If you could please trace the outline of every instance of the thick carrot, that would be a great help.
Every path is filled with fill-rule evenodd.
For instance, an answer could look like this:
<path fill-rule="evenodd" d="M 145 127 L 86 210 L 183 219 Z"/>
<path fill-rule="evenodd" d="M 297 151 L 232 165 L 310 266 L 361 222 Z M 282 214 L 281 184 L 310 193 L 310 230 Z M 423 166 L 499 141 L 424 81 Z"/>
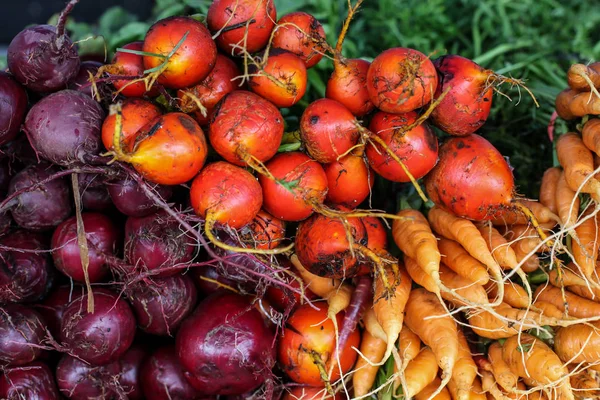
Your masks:
<path fill-rule="evenodd" d="M 416 400 L 452 400 L 451 396 L 447 388 L 441 387 L 442 383 L 439 378 L 437 378 L 413 398 Z"/>
<path fill-rule="evenodd" d="M 582 130 L 582 139 L 584 144 L 589 150 L 593 152 L 597 155 L 600 155 L 600 119 L 594 118 L 587 121 L 584 126 Z"/>
<path fill-rule="evenodd" d="M 554 326 L 559 324 L 556 318 L 546 316 L 534 311 L 514 308 L 504 303 L 494 308 L 495 313 L 506 319 L 502 319 L 488 311 L 483 311 L 475 310 L 467 313 L 467 317 L 474 332 L 480 336 L 492 339 L 498 339 L 510 337 L 517 334 L 522 331 L 541 326 L 546 325 Z"/>
<path fill-rule="evenodd" d="M 575 285 L 567 287 L 568 291 L 588 300 L 596 302 L 600 302 L 600 290 L 596 288 L 591 288 L 591 289 L 586 286 L 580 286 Z"/>
<path fill-rule="evenodd" d="M 534 305 L 535 311 L 540 313 L 540 314 L 548 317 L 555 318 L 559 319 L 564 317 L 563 312 L 557 307 L 553 304 L 543 301 L 536 301 Z"/>
<path fill-rule="evenodd" d="M 386 342 L 371 335 L 367 332 L 364 332 L 361 339 L 360 350 L 363 356 L 359 356 L 355 366 L 352 379 L 354 391 L 354 396 L 358 397 L 366 395 L 371 389 L 376 378 L 377 373 L 380 368 L 376 365 L 372 365 L 380 362 L 386 350 Z"/>
<path fill-rule="evenodd" d="M 515 283 L 507 280 L 504 284 L 504 296 L 503 301 L 509 305 L 516 308 L 527 308 L 530 304 L 530 300 L 526 290 L 521 286 Z M 485 287 L 490 297 L 495 298 L 497 295 L 497 286 L 488 283 Z"/>
<path fill-rule="evenodd" d="M 577 268 L 575 264 L 569 263 L 568 265 L 561 268 L 560 275 L 556 267 L 548 272 L 548 282 L 557 287 L 572 286 L 586 286 L 587 284 L 586 280 L 582 278 L 581 274 L 577 272 Z"/>
<path fill-rule="evenodd" d="M 565 174 L 563 170 L 557 182 L 556 195 L 556 202 L 557 212 L 564 228 L 569 228 L 577 221 L 577 217 L 579 213 L 580 202 L 579 198 L 573 189 L 571 189 L 567 183 Z"/>
<path fill-rule="evenodd" d="M 495 228 L 488 224 L 486 225 L 478 225 L 477 228 L 486 242 L 491 253 L 500 266 L 504 269 L 514 269 L 518 266 L 518 261 L 515 253 L 504 236 Z"/>
<path fill-rule="evenodd" d="M 397 278 L 391 268 L 385 270 L 389 282 L 393 282 L 398 279 L 393 292 L 390 296 L 384 281 L 378 276 L 375 281 L 374 300 L 373 308 L 377 319 L 387 337 L 387 348 L 383 361 L 387 360 L 391 355 L 403 325 L 405 307 L 407 303 L 411 289 L 412 280 L 406 271 L 403 265 L 399 264 L 398 274 Z"/>
<path fill-rule="evenodd" d="M 520 200 L 520 203 L 528 208 L 532 212 L 538 223 L 549 223 L 553 221 L 557 221 L 557 217 L 555 213 L 543 204 L 537 201 L 525 200 Z M 509 209 L 504 211 L 501 216 L 491 221 L 493 225 L 500 226 L 519 224 L 530 224 L 530 217 L 526 215 L 519 209 Z"/>
<path fill-rule="evenodd" d="M 377 320 L 375 313 L 372 307 L 367 307 L 365 313 L 363 317 L 363 321 L 365 329 L 370 335 L 387 342 L 387 337 L 381 326 Z"/>
<path fill-rule="evenodd" d="M 570 89 L 566 89 L 558 94 L 555 101 L 555 105 L 557 113 L 562 119 L 569 120 L 575 119 L 589 114 L 596 115 L 600 114 L 600 99 L 595 96 L 590 96 L 590 92 L 580 92 Z"/>
<path fill-rule="evenodd" d="M 600 322 L 593 322 L 590 324 L 577 324 L 559 329 L 554 338 L 554 349 L 559 358 L 565 362 L 576 363 L 586 362 L 590 364 L 590 368 L 600 372 L 600 365 L 597 364 L 600 359 Z"/>
<path fill-rule="evenodd" d="M 588 65 L 580 64 L 572 64 L 567 73 L 567 81 L 570 88 L 577 91 L 590 92 L 592 88 L 600 88 L 600 62 L 596 62 Z"/>
<path fill-rule="evenodd" d="M 557 167 L 550 167 L 544 172 L 541 183 L 540 190 L 539 199 L 540 203 L 546 206 L 552 213 L 556 214 L 558 213 L 556 203 L 556 195 L 557 183 L 561 173 L 561 169 Z"/>
<path fill-rule="evenodd" d="M 580 222 L 574 229 L 576 236 L 571 242 L 574 261 L 579 270 L 587 277 L 591 277 L 595 270 L 600 244 L 599 236 L 600 232 L 598 225 L 599 221 L 597 215 L 599 214 L 592 215 L 593 209 L 590 207 L 582 214 Z"/>
<path fill-rule="evenodd" d="M 548 286 L 539 286 L 534 295 L 535 301 L 542 301 L 552 304 L 563 312 L 567 311 L 569 316 L 580 318 L 590 318 L 600 315 L 600 304 L 590 300 L 581 297 L 568 291 L 564 291 L 564 299 L 561 289 L 548 285 Z M 566 310 L 565 301 L 568 306 L 568 310 Z"/>
<path fill-rule="evenodd" d="M 499 342 L 493 342 L 488 348 L 488 358 L 491 364 L 493 377 L 500 387 L 506 391 L 510 392 L 517 388 L 517 385 L 519 377 L 511 371 L 510 367 L 505 363 L 502 357 L 502 347 Z"/>
<path fill-rule="evenodd" d="M 579 135 L 571 132 L 560 136 L 556 142 L 556 148 L 558 160 L 563 168 L 567 183 L 571 189 L 577 192 L 579 190 L 584 193 L 600 193 L 600 182 L 593 177 L 594 167 L 592 152 L 584 145 L 583 141 Z M 593 176 L 587 182 L 583 183 L 589 176 Z"/>
<path fill-rule="evenodd" d="M 403 386 L 402 390 L 405 397 L 410 398 L 423 390 L 436 379 L 438 371 L 438 367 L 436 358 L 433 352 L 429 347 L 424 347 L 414 359 L 409 362 L 404 372 L 406 386 Z M 396 385 L 399 385 L 400 379 L 396 379 Z"/>
<path fill-rule="evenodd" d="M 504 360 L 515 374 L 521 377 L 528 377 L 543 384 L 557 383 L 558 392 L 564 399 L 575 400 L 568 379 L 560 380 L 568 375 L 568 370 L 556 353 L 542 341 L 531 335 L 523 333 L 509 338 L 503 344 L 502 352 Z"/>
<path fill-rule="evenodd" d="M 458 333 L 456 323 L 453 318 L 447 314 L 445 309 L 438 298 L 433 294 L 423 289 L 416 289 L 411 292 L 406 307 L 405 323 L 412 331 L 418 335 L 425 344 L 431 348 L 435 355 L 439 366 L 442 371 L 442 381 L 437 392 L 443 389 L 451 378 L 454 367 L 459 355 L 458 342 Z"/>
<path fill-rule="evenodd" d="M 446 238 L 441 238 L 438 242 L 438 247 L 443 259 L 442 258 L 443 263 L 458 274 L 480 285 L 483 285 L 489 281 L 489 274 L 484 266 L 478 260 L 473 257 L 457 242 Z"/>
<path fill-rule="evenodd" d="M 452 374 L 451 382 L 456 385 L 456 396 L 452 397 L 462 400 L 468 400 L 469 398 L 473 383 L 477 375 L 477 367 L 472 357 L 470 349 L 462 330 L 458 329 L 458 359 L 455 364 Z"/>
<path fill-rule="evenodd" d="M 410 209 L 400 210 L 397 215 L 405 218 L 394 220 L 392 227 L 392 235 L 399 249 L 406 255 L 414 259 L 423 270 L 437 282 L 439 282 L 439 268 L 441 255 L 438 249 L 437 240 L 433 234 L 426 218 L 418 211 Z"/>

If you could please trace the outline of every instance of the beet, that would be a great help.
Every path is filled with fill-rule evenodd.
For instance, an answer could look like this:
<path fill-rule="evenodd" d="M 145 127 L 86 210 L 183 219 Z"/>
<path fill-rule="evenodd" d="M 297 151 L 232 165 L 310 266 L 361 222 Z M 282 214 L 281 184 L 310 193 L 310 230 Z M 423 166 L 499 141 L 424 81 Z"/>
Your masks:
<path fill-rule="evenodd" d="M 180 400 L 197 399 L 197 392 L 187 381 L 184 375 L 185 371 L 181 366 L 174 346 L 158 348 L 144 363 L 141 369 L 140 377 L 141 383 L 146 400 Z"/>
<path fill-rule="evenodd" d="M 120 366 L 119 383 L 124 392 L 127 393 L 127 398 L 130 400 L 143 400 L 144 398 L 142 391 L 140 376 L 141 374 L 141 368 L 148 354 L 146 349 L 143 346 L 134 344 L 119 361 Z"/>
<path fill-rule="evenodd" d="M 255 389 L 263 383 L 274 364 L 275 350 L 273 346 L 274 334 L 266 326 L 261 315 L 252 305 L 250 299 L 234 293 L 217 293 L 202 301 L 193 314 L 184 321 L 176 337 L 176 347 L 179 359 L 186 372 L 186 377 L 191 385 L 205 395 L 231 395 L 242 394 Z"/>
<path fill-rule="evenodd" d="M 84 294 L 84 290 L 83 286 L 77 285 L 64 285 L 56 288 L 50 294 L 42 303 L 35 306 L 36 309 L 43 317 L 51 334 L 56 338 L 60 337 L 61 322 L 64 311 L 73 299 L 80 297 Z"/>
<path fill-rule="evenodd" d="M 40 362 L 36 361 L 27 365 L 9 368 L 5 370 L 0 379 L 0 398 L 8 400 L 59 400 L 59 395 L 54 378 L 53 374 L 48 366 Z"/>
<path fill-rule="evenodd" d="M 27 115 L 25 122 L 25 130 L 32 146 L 41 157 L 59 165 L 68 166 L 83 164 L 87 164 L 97 159 L 102 148 L 101 139 L 101 127 L 105 114 L 100 105 L 88 96 L 80 92 L 71 90 L 64 90 L 45 97 L 33 106 Z"/>
<path fill-rule="evenodd" d="M 131 217 L 142 217 L 147 216 L 160 210 L 151 199 L 147 197 L 145 193 L 141 190 L 136 182 L 130 179 L 114 181 L 107 185 L 108 191 L 113 203 L 120 212 Z M 155 189 L 157 193 L 163 200 L 168 201 L 171 197 L 173 192 L 171 186 L 156 185 Z"/>
<path fill-rule="evenodd" d="M 169 267 L 179 264 L 184 264 L 192 260 L 195 254 L 194 240 L 185 234 L 178 222 L 162 211 L 142 218 L 128 218 L 125 228 L 125 257 L 129 264 L 151 271 L 156 269 Z M 180 270 L 174 269 L 158 273 L 157 277 L 165 277 L 175 274 Z"/>
<path fill-rule="evenodd" d="M 142 283 L 128 290 L 127 295 L 137 318 L 139 328 L 148 333 L 158 335 L 172 335 L 186 316 L 191 312 L 197 301 L 197 291 L 191 276 L 178 274 L 173 276 L 157 279 L 150 284 Z"/>
<path fill-rule="evenodd" d="M 101 176 L 97 174 L 79 174 L 79 189 L 82 199 L 83 208 L 88 211 L 103 211 L 108 209 L 113 205 L 107 188 Z"/>
<path fill-rule="evenodd" d="M 14 198 L 15 205 L 11 208 L 11 213 L 14 220 L 22 228 L 35 231 L 46 231 L 54 228 L 71 215 L 72 211 L 69 186 L 65 178 L 54 179 L 32 190 L 28 188 L 46 179 L 59 172 L 58 168 L 43 163 L 36 165 L 31 165 L 18 173 L 11 180 L 8 191 L 9 195 L 19 191 L 24 190 L 22 194 Z"/>
<path fill-rule="evenodd" d="M 8 142 L 14 139 L 19 132 L 27 110 L 28 101 L 25 89 L 8 74 L 4 72 L 0 72 L 0 145 Z"/>
<path fill-rule="evenodd" d="M 61 338 L 72 354 L 93 365 L 100 365 L 109 363 L 117 360 L 126 352 L 133 342 L 136 328 L 135 318 L 127 302 L 108 290 L 95 288 L 93 292 L 95 305 L 94 313 L 88 313 L 86 305 L 88 298 L 87 294 L 81 296 L 74 300 L 64 311 L 61 327 Z"/>
<path fill-rule="evenodd" d="M 103 65 L 101 62 L 93 61 L 82 61 L 78 72 L 68 83 L 68 89 L 76 90 L 81 92 L 91 97 L 92 97 L 92 84 L 88 81 L 90 74 L 95 75 L 100 67 Z"/>
<path fill-rule="evenodd" d="M 83 213 L 82 218 L 88 244 L 89 254 L 89 263 L 88 270 L 90 282 L 97 282 L 103 279 L 108 271 L 106 264 L 106 255 L 115 254 L 120 234 L 113 222 L 105 215 L 97 213 Z M 77 226 L 76 217 L 72 217 L 62 223 L 54 232 L 52 238 L 53 257 L 56 268 L 66 275 L 79 282 L 84 282 L 85 280 L 77 237 Z"/>
<path fill-rule="evenodd" d="M 83 400 L 100 399 L 109 400 L 126 398 L 123 390 L 119 386 L 116 381 L 120 372 L 120 364 L 116 362 L 101 366 L 93 366 L 66 354 L 59 362 L 56 371 L 56 377 L 59 390 L 66 398 L 74 400 Z M 123 394 L 121 398 L 118 393 Z"/>
<path fill-rule="evenodd" d="M 13 304 L 0 307 L 0 364 L 7 365 L 25 365 L 35 360 L 41 355 L 43 350 L 39 347 L 46 334 L 43 319 L 37 311 L 17 304 Z"/>
<path fill-rule="evenodd" d="M 8 190 L 11 179 L 14 172 L 11 167 L 11 162 L 10 158 L 6 157 L 0 159 L 0 196 L 5 196 Z"/>
<path fill-rule="evenodd" d="M 37 25 L 23 30 L 14 37 L 8 47 L 7 54 L 8 68 L 18 81 L 29 89 L 36 92 L 52 92 L 66 87 L 67 82 L 78 73 L 80 62 L 76 47 L 64 32 L 64 26 L 60 29 L 50 25 Z"/>
<path fill-rule="evenodd" d="M 235 287 L 237 283 L 232 280 L 228 279 L 221 275 L 217 269 L 209 265 L 204 267 L 191 269 L 191 273 L 194 278 L 197 287 L 202 295 L 207 296 L 221 290 L 224 290 L 223 287 L 211 281 L 215 281 L 228 286 Z"/>
<path fill-rule="evenodd" d="M 35 302 L 44 296 L 50 288 L 53 281 L 54 273 L 49 254 L 18 251 L 0 251 L 0 303 L 6 303 Z M 25 231 L 16 231 L 0 240 L 1 245 L 19 249 L 36 250 L 43 250 L 47 249 L 45 241 L 40 235 Z"/>

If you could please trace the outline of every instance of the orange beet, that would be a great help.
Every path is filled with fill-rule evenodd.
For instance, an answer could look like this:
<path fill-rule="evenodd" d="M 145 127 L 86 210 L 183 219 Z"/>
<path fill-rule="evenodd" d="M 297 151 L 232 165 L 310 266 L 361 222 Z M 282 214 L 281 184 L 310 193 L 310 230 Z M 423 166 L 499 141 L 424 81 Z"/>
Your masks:
<path fill-rule="evenodd" d="M 133 150 L 133 147 L 138 131 L 146 125 L 154 120 L 162 114 L 160 108 L 151 102 L 141 99 L 126 99 L 122 105 L 122 129 L 121 138 L 122 146 L 129 152 Z M 116 115 L 111 113 L 104 121 L 102 127 L 102 140 L 104 145 L 107 150 L 113 150 L 113 140 L 115 129 Z"/>
<path fill-rule="evenodd" d="M 242 241 L 251 246 L 258 249 L 272 249 L 280 245 L 285 236 L 285 229 L 286 225 L 284 221 L 273 216 L 266 212 L 267 211 L 260 210 L 250 224 L 242 228 L 241 233 Z"/>
<path fill-rule="evenodd" d="M 336 61 L 334 70 L 327 83 L 326 92 L 326 97 L 338 101 L 351 111 L 356 116 L 364 116 L 373 110 L 375 106 L 371 100 L 367 87 L 367 75 L 370 65 L 368 61 L 360 59 L 347 59 Z"/>
<path fill-rule="evenodd" d="M 368 197 L 373 186 L 375 177 L 374 173 L 369 167 L 363 157 L 350 154 L 338 160 L 325 165 L 324 168 L 328 181 L 327 201 L 353 209 L 357 207 Z"/>
<path fill-rule="evenodd" d="M 324 30 L 320 22 L 314 16 L 301 11 L 287 14 L 279 19 L 275 28 L 276 30 L 273 36 L 272 44 L 273 48 L 280 48 L 291 52 L 297 55 L 304 61 L 306 68 L 310 68 L 315 65 L 322 59 L 324 50 L 319 44 L 320 41 L 325 42 L 326 39 Z"/>
<path fill-rule="evenodd" d="M 105 71 L 111 75 L 134 76 L 142 77 L 144 70 L 143 57 L 139 55 L 120 51 L 116 51 L 115 55 L 110 66 L 103 67 Z M 150 91 L 146 91 L 145 83 L 140 81 L 136 82 L 132 82 L 132 80 L 116 80 L 111 83 L 123 95 L 127 97 L 157 96 L 158 92 L 157 87 L 152 87 Z M 143 41 L 137 41 L 121 46 L 125 49 L 138 51 L 142 51 L 143 45 Z"/>

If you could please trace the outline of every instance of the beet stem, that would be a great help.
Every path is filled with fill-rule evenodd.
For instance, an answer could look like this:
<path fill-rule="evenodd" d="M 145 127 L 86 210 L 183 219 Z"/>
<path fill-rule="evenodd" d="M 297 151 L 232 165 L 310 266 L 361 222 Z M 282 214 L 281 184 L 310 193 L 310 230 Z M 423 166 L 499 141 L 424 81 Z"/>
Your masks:
<path fill-rule="evenodd" d="M 93 314 L 94 312 L 94 299 L 88 272 L 89 262 L 89 252 L 81 210 L 81 197 L 79 189 L 78 178 L 77 172 L 71 175 L 72 180 L 72 184 L 75 203 L 77 226 L 77 240 L 80 252 L 81 261 L 85 279 L 86 288 L 88 292 L 87 299 L 87 312 Z"/>
<path fill-rule="evenodd" d="M 74 7 L 80 0 L 70 0 L 69 2 L 61 13 L 58 20 L 57 27 L 57 36 L 60 41 L 59 43 L 62 44 L 62 37 L 64 36 L 67 19 Z"/>

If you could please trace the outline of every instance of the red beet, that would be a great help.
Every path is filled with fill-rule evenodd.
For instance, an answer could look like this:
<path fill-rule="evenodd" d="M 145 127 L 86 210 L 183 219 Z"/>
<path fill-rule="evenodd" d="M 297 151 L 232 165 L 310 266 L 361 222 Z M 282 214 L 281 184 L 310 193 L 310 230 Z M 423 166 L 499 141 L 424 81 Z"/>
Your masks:
<path fill-rule="evenodd" d="M 35 305 L 36 310 L 41 314 L 49 329 L 54 338 L 58 338 L 60 335 L 62 317 L 67 306 L 75 299 L 83 295 L 84 295 L 84 287 L 79 285 L 64 285 L 58 287 L 52 291 L 48 297 L 40 304 Z"/>
<path fill-rule="evenodd" d="M 136 266 L 138 269 L 151 271 L 158 269 L 167 269 L 158 273 L 157 277 L 164 277 L 174 275 L 181 270 L 168 268 L 170 267 L 185 264 L 191 261 L 195 254 L 195 242 L 190 236 L 185 234 L 178 222 L 162 211 L 145 217 L 136 218 L 132 217 L 128 218 L 125 227 L 125 257 L 129 264 Z"/>
<path fill-rule="evenodd" d="M 184 321 L 176 337 L 177 354 L 190 384 L 205 395 L 232 395 L 241 394 L 255 389 L 264 382 L 274 364 L 275 352 L 273 345 L 274 334 L 266 326 L 261 315 L 251 304 L 250 299 L 233 293 L 218 293 L 202 301 L 194 313 Z"/>
<path fill-rule="evenodd" d="M 116 362 L 101 366 L 96 366 L 90 365 L 66 354 L 59 362 L 56 371 L 56 377 L 59 389 L 62 395 L 71 400 L 84 400 L 99 399 L 114 400 L 126 398 L 125 392 L 118 383 L 118 379 L 120 371 L 120 364 Z"/>
<path fill-rule="evenodd" d="M 69 349 L 70 353 L 93 365 L 102 365 L 118 360 L 129 348 L 133 341 L 136 328 L 136 320 L 127 302 L 107 289 L 94 288 L 93 292 L 95 309 L 93 314 L 87 312 L 88 295 L 84 294 L 75 299 L 64 311 L 61 327 L 61 338 L 65 346 Z"/>
<path fill-rule="evenodd" d="M 144 398 L 142 391 L 141 378 L 141 368 L 148 355 L 147 349 L 143 346 L 134 344 L 131 347 L 119 361 L 120 366 L 119 383 L 122 389 L 127 395 L 128 400 L 143 400 Z"/>
<path fill-rule="evenodd" d="M 88 96 L 92 97 L 92 86 L 89 81 L 90 75 L 95 76 L 99 68 L 103 65 L 101 62 L 93 61 L 82 61 L 78 73 L 69 81 L 67 85 L 68 89 L 76 90 L 88 95 Z"/>
<path fill-rule="evenodd" d="M 107 185 L 109 194 L 113 203 L 120 212 L 131 217 L 145 217 L 158 211 L 159 209 L 152 199 L 148 198 L 135 181 L 130 179 L 124 179 L 111 182 Z M 171 197 L 173 192 L 171 186 L 157 185 L 154 188 L 157 195 L 167 202 Z"/>
<path fill-rule="evenodd" d="M 8 400 L 59 400 L 59 395 L 52 371 L 45 364 L 36 361 L 24 366 L 13 367 L 6 369 L 0 378 L 0 398 Z"/>
<path fill-rule="evenodd" d="M 83 223 L 89 250 L 89 263 L 88 270 L 90 282 L 97 282 L 103 279 L 107 274 L 106 255 L 114 255 L 117 249 L 117 244 L 121 234 L 110 218 L 102 214 L 89 212 L 82 214 Z M 58 226 L 52 236 L 53 259 L 57 269 L 66 275 L 79 282 L 84 282 L 85 280 L 77 237 L 77 226 L 76 217 L 72 217 Z"/>
<path fill-rule="evenodd" d="M 64 90 L 45 97 L 33 106 L 27 115 L 24 128 L 32 146 L 41 157 L 58 165 L 67 166 L 75 164 L 86 164 L 96 159 L 102 148 L 101 141 L 101 126 L 105 115 L 100 105 L 88 96 L 80 92 L 71 90 Z"/>
<path fill-rule="evenodd" d="M 54 271 L 48 254 L 17 251 L 0 251 L 0 303 L 8 303 L 35 302 L 44 296 L 50 288 L 53 281 Z M 17 249 L 38 250 L 47 250 L 45 239 L 37 234 L 25 231 L 17 231 L 0 239 L 0 244 Z"/>
<path fill-rule="evenodd" d="M 4 72 L 0 72 L 0 145 L 8 142 L 14 139 L 20 131 L 21 125 L 24 120 L 27 109 L 28 100 L 26 91 L 21 85 L 14 80 L 12 76 Z"/>
<path fill-rule="evenodd" d="M 18 225 L 25 229 L 36 231 L 44 231 L 53 229 L 72 214 L 70 191 L 66 178 L 54 179 L 30 191 L 31 186 L 43 181 L 59 171 L 56 167 L 43 163 L 27 167 L 15 175 L 11 180 L 8 193 L 11 194 L 23 190 L 22 194 L 14 198 L 14 205 L 11 209 L 12 217 Z"/>
<path fill-rule="evenodd" d="M 141 330 L 154 335 L 173 335 L 185 317 L 190 314 L 196 304 L 197 298 L 197 291 L 192 278 L 188 275 L 177 275 L 156 279 L 150 284 L 142 283 L 128 289 L 126 293 L 130 303 L 136 315 L 138 324 Z"/>
<path fill-rule="evenodd" d="M 35 360 L 41 355 L 43 350 L 39 347 L 46 335 L 43 319 L 39 313 L 32 309 L 16 304 L 12 304 L 0 307 L 0 364 L 6 366 L 25 365 Z"/>
<path fill-rule="evenodd" d="M 204 266 L 206 267 L 192 269 L 191 273 L 194 278 L 195 283 L 199 290 L 205 297 L 221 290 L 227 290 L 215 282 L 232 287 L 236 287 L 236 282 L 226 278 L 215 268 L 211 266 Z"/>
<path fill-rule="evenodd" d="M 103 211 L 111 208 L 112 202 L 102 176 L 98 174 L 79 174 L 79 190 L 84 210 L 89 211 Z"/>
<path fill-rule="evenodd" d="M 304 61 L 306 68 L 310 68 L 317 64 L 322 58 L 325 50 L 320 44 L 326 40 L 324 30 L 320 22 L 313 16 L 304 12 L 299 11 L 287 14 L 279 19 L 275 28 L 277 32 L 273 33 L 272 48 L 280 48 L 291 52 L 297 55 Z"/>
<path fill-rule="evenodd" d="M 180 363 L 174 346 L 158 348 L 144 363 L 141 369 L 140 376 L 141 384 L 146 400 L 180 400 L 197 399 L 198 393 L 188 382 L 184 376 L 185 372 Z"/>
<path fill-rule="evenodd" d="M 367 87 L 367 75 L 370 64 L 368 61 L 360 59 L 345 59 L 341 60 L 336 60 L 334 71 L 328 81 L 326 89 L 326 97 L 342 104 L 353 114 L 358 117 L 366 115 L 373 110 L 375 106 L 371 100 Z"/>

